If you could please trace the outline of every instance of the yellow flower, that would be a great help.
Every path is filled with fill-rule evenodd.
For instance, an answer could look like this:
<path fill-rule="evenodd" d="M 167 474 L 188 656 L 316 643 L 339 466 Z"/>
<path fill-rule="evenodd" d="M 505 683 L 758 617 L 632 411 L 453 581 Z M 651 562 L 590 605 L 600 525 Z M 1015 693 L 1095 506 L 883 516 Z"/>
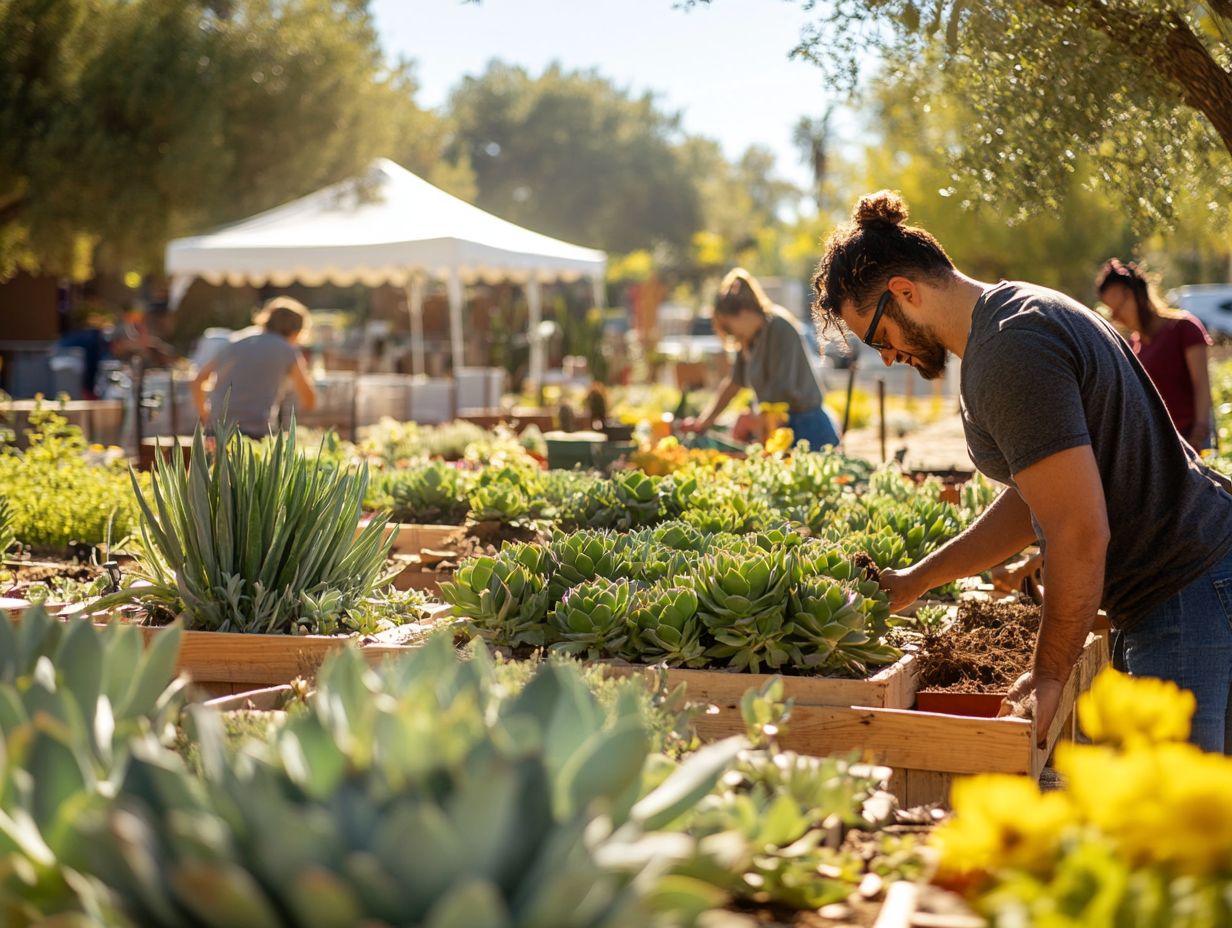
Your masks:
<path fill-rule="evenodd" d="M 778 453 L 788 451 L 794 443 L 794 432 L 789 428 L 778 428 L 770 435 L 765 444 L 765 449 L 767 453 Z"/>
<path fill-rule="evenodd" d="M 1066 779 L 1071 800 L 1080 817 L 1110 839 L 1132 866 L 1167 865 L 1180 874 L 1200 876 L 1228 867 L 1232 861 L 1232 758 L 1205 753 L 1193 745 L 1170 743 L 1118 752 L 1110 748 L 1078 745 L 1059 745 L 1055 765 Z"/>
<path fill-rule="evenodd" d="M 1078 698 L 1078 716 L 1084 731 L 1094 742 L 1126 746 L 1135 744 L 1187 740 L 1190 730 L 1190 723 L 1196 704 L 1192 693 L 1181 689 L 1172 682 L 1146 677 L 1135 678 L 1107 668 L 1094 681 L 1089 692 Z"/>
<path fill-rule="evenodd" d="M 955 816 L 934 832 L 932 841 L 941 853 L 940 867 L 943 874 L 954 877 L 1009 868 L 1038 871 L 1047 868 L 1054 862 L 1063 833 L 1074 820 L 1074 812 L 1065 795 L 1059 792 L 1041 793 L 1036 783 L 1029 778 L 998 774 L 988 774 L 956 781 L 951 796 Z"/>

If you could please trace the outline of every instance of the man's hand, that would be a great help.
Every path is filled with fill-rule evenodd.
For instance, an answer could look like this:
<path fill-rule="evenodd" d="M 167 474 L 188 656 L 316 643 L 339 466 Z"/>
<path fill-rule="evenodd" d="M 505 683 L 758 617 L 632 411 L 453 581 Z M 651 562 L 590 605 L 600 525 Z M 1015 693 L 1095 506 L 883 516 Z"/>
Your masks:
<path fill-rule="evenodd" d="M 682 432 L 699 434 L 706 431 L 707 427 L 703 420 L 693 417 L 689 417 L 682 420 L 679 424 L 679 428 Z"/>
<path fill-rule="evenodd" d="M 1010 716 L 1036 719 L 1037 743 L 1041 747 L 1046 744 L 1050 727 L 1056 715 L 1063 689 L 1063 684 L 1055 680 L 1042 680 L 1036 683 L 1031 672 L 1026 672 L 1014 684 L 1003 701 L 999 716 Z"/>
<path fill-rule="evenodd" d="M 900 570 L 883 570 L 880 575 L 880 585 L 889 595 L 891 612 L 896 612 L 914 602 L 935 585 L 914 566 Z"/>

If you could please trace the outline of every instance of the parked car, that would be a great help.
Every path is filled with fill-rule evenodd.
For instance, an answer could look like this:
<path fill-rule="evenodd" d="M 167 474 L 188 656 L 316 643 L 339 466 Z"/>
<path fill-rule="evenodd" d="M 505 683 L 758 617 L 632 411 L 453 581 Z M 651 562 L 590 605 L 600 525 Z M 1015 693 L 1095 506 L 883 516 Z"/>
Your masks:
<path fill-rule="evenodd" d="M 1169 291 L 1166 296 L 1170 305 L 1189 313 L 1198 318 L 1212 335 L 1232 336 L 1232 283 L 1218 284 L 1186 285 Z"/>

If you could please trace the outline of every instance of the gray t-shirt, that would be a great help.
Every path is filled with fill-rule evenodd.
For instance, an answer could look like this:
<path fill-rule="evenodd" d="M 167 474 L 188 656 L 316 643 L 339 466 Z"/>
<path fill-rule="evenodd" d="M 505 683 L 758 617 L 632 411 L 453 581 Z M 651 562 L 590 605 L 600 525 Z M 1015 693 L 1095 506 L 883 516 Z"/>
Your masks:
<path fill-rule="evenodd" d="M 298 361 L 298 352 L 288 338 L 262 331 L 227 344 L 216 356 L 216 378 L 210 405 L 211 425 L 215 424 L 226 410 L 226 420 L 234 423 L 246 434 L 256 437 L 268 434 L 276 411 L 284 395 L 291 369 Z"/>
<path fill-rule="evenodd" d="M 1051 454 L 1082 445 L 1091 445 L 1104 488 L 1110 531 L 1102 606 L 1116 627 L 1129 628 L 1153 608 L 1203 574 L 1232 547 L 1232 499 L 1176 431 L 1159 394 L 1127 344 L 1105 319 L 1061 293 L 1024 283 L 1004 281 L 986 291 L 976 305 L 961 368 L 962 415 L 969 452 L 977 468 L 997 481 L 1012 484 L 1014 475 Z"/>
<path fill-rule="evenodd" d="M 820 407 L 822 396 L 808 359 L 806 345 L 801 330 L 783 309 L 776 307 L 767 317 L 766 323 L 755 337 L 750 347 L 737 352 L 732 371 L 732 382 L 751 388 L 761 403 L 787 403 L 791 413 L 805 412 Z"/>

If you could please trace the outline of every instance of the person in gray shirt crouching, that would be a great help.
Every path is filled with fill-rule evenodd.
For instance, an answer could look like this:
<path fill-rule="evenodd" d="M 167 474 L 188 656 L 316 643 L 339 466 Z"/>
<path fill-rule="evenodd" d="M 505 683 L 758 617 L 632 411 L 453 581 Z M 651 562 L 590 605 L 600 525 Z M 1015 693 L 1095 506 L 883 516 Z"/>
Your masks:
<path fill-rule="evenodd" d="M 236 425 L 243 434 L 253 438 L 266 437 L 277 425 L 277 411 L 289 384 L 295 391 L 299 407 L 307 411 L 315 407 L 316 393 L 305 362 L 296 345 L 307 328 L 309 317 L 307 309 L 295 299 L 280 297 L 267 302 L 255 318 L 257 330 L 229 343 L 200 369 L 192 385 L 194 401 L 201 420 L 213 427 L 223 419 Z M 214 382 L 207 406 L 206 385 L 212 375 Z"/>
<path fill-rule="evenodd" d="M 863 197 L 853 211 L 853 224 L 832 235 L 813 279 L 818 324 L 843 324 L 881 354 L 884 364 L 909 363 L 927 380 L 941 375 L 949 351 L 961 359 L 960 412 L 974 466 L 1008 487 L 970 528 L 913 566 L 881 574 L 895 610 L 932 588 L 989 569 L 1037 540 L 1044 553 L 1044 606 L 1033 670 L 1017 682 L 1008 701 L 1018 711 L 1033 711 L 1044 736 L 1099 608 L 1124 635 L 1126 665 L 1132 674 L 1171 679 L 1197 698 L 1190 740 L 1211 752 L 1232 753 L 1232 500 L 1226 479 L 1209 469 L 1177 432 L 1158 392 L 1125 340 L 1102 317 L 1061 293 L 1021 282 L 982 283 L 959 272 L 935 237 L 906 223 L 907 207 L 898 195 L 885 191 Z"/>

